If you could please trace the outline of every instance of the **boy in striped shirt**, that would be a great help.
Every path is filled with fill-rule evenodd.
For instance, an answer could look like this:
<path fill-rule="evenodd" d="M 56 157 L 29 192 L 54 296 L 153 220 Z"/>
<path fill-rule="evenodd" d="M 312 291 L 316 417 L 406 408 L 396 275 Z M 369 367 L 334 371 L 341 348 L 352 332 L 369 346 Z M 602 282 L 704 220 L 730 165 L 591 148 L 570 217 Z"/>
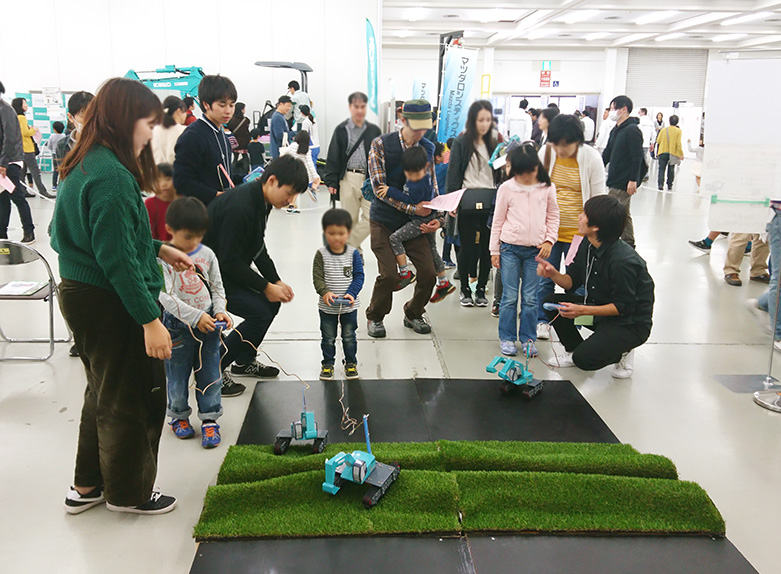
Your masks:
<path fill-rule="evenodd" d="M 315 255 L 313 267 L 313 284 L 320 298 L 318 302 L 322 338 L 321 347 L 323 354 L 320 376 L 320 380 L 334 380 L 335 342 L 339 323 L 342 329 L 342 343 L 344 354 L 345 378 L 351 380 L 360 378 L 357 368 L 357 344 L 356 337 L 357 323 L 358 295 L 364 283 L 364 275 L 363 262 L 360 254 L 354 247 L 347 245 L 352 225 L 352 216 L 345 209 L 330 209 L 323 215 L 322 226 L 327 245 L 318 249 Z M 338 298 L 344 299 L 344 302 L 334 301 Z"/>

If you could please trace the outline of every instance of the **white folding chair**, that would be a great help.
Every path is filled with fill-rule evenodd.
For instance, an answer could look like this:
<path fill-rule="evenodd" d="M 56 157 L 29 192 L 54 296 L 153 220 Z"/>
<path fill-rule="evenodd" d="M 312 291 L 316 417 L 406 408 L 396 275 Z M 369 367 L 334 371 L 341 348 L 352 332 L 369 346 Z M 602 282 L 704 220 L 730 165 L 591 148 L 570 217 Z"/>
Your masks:
<path fill-rule="evenodd" d="M 46 361 L 53 355 L 55 342 L 72 342 L 72 336 L 69 330 L 68 338 L 55 338 L 54 329 L 54 300 L 57 294 L 55 282 L 50 265 L 40 252 L 33 248 L 23 244 L 8 240 L 0 240 L 0 265 L 19 265 L 41 261 L 47 272 L 48 279 L 45 285 L 40 289 L 28 295 L 5 295 L 0 292 L 0 301 L 43 301 L 48 303 L 49 309 L 49 336 L 45 338 L 15 338 L 7 337 L 0 325 L 0 340 L 9 343 L 49 343 L 49 353 L 44 356 L 22 356 L 0 357 L 0 361 Z M 2 283 L 0 286 L 1 290 L 8 283 Z"/>

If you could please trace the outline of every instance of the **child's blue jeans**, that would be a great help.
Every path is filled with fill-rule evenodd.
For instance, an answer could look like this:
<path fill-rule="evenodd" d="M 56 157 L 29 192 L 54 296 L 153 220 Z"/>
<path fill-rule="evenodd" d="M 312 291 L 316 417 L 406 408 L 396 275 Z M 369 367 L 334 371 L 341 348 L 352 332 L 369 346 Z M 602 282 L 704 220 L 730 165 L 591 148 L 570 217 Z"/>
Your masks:
<path fill-rule="evenodd" d="M 192 411 L 188 403 L 190 374 L 195 370 L 196 394 L 199 420 L 215 420 L 222 415 L 221 397 L 222 375 L 220 364 L 221 337 L 219 328 L 210 333 L 203 333 L 196 328 L 190 330 L 187 325 L 168 312 L 163 313 L 163 324 L 168 328 L 172 341 L 172 357 L 165 360 L 168 395 L 167 415 L 177 419 L 187 419 Z"/>
<path fill-rule="evenodd" d="M 335 342 L 337 335 L 338 324 L 341 324 L 342 330 L 341 336 L 346 363 L 357 364 L 357 342 L 356 338 L 357 322 L 357 311 L 340 314 L 330 314 L 320 310 L 320 327 L 322 336 L 321 347 L 323 355 L 322 365 L 334 365 L 336 352 Z"/>
<path fill-rule="evenodd" d="M 523 343 L 536 340 L 537 310 L 537 299 L 539 287 L 539 277 L 536 273 L 537 265 L 535 258 L 539 252 L 539 248 L 532 246 L 521 246 L 509 244 L 502 242 L 500 249 L 500 267 L 503 290 L 499 313 L 499 338 L 503 341 L 514 341 L 519 340 Z M 516 319 L 520 284 L 521 299 L 520 327 L 516 332 L 517 324 Z"/>

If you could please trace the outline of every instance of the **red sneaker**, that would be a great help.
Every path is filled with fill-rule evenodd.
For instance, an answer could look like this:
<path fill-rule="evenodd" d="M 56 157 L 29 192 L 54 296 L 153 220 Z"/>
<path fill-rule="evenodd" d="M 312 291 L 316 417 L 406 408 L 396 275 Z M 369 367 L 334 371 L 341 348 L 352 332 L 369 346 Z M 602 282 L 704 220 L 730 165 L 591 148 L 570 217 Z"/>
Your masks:
<path fill-rule="evenodd" d="M 456 288 L 453 284 L 446 280 L 444 284 L 438 285 L 435 290 L 433 295 L 430 300 L 431 303 L 436 303 L 441 301 L 448 295 L 454 292 Z"/>
<path fill-rule="evenodd" d="M 408 270 L 399 274 L 399 281 L 394 290 L 394 291 L 398 291 L 403 289 L 415 281 L 417 275 Z"/>

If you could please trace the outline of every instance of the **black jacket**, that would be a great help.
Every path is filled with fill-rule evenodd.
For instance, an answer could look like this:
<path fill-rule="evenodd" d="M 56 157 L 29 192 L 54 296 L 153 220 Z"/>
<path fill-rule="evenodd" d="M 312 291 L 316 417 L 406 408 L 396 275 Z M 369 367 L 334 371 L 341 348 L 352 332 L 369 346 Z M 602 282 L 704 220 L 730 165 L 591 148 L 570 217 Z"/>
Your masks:
<path fill-rule="evenodd" d="M 201 119 L 188 126 L 178 139 L 175 148 L 174 171 L 174 186 L 179 194 L 198 198 L 207 206 L 215 198 L 218 191 L 226 191 L 231 187 L 227 179 L 218 166 L 222 163 L 229 175 L 231 171 L 232 157 L 230 143 L 223 132 L 216 133 L 205 119 Z"/>
<path fill-rule="evenodd" d="M 323 180 L 326 186 L 330 188 L 335 188 L 338 192 L 340 182 L 343 178 L 345 173 L 348 159 L 347 154 L 350 150 L 348 148 L 347 119 L 337 126 L 333 133 L 329 147 Z M 363 146 L 368 165 L 368 157 L 372 142 L 375 138 L 380 136 L 381 132 L 378 126 L 366 121 L 366 131 L 364 135 Z"/>
<path fill-rule="evenodd" d="M 620 314 L 612 317 L 595 317 L 595 324 L 610 323 L 621 325 L 637 325 L 651 329 L 654 300 L 654 283 L 647 269 L 645 262 L 634 249 L 622 240 L 603 244 L 597 249 L 588 240 L 584 238 L 572 263 L 565 268 L 573 283 L 570 294 L 586 283 L 588 268 L 587 295 L 587 304 L 596 306 L 614 303 Z"/>
<path fill-rule="evenodd" d="M 639 184 L 641 180 L 641 166 L 644 162 L 643 143 L 642 133 L 639 127 L 639 118 L 631 117 L 614 127 L 610 134 L 607 146 L 603 152 L 603 163 L 609 164 L 606 185 L 610 188 L 626 190 L 628 182 L 633 181 Z"/>
<path fill-rule="evenodd" d="M 263 195 L 262 185 L 259 179 L 239 186 L 215 199 L 208 206 L 210 227 L 202 242 L 214 251 L 218 259 L 222 278 L 226 285 L 232 284 L 263 293 L 268 283 L 276 283 L 280 279 L 274 264 L 268 253 L 265 243 L 265 234 L 267 222 L 272 206 L 266 204 Z M 256 273 L 250 266 L 253 261 L 261 274 Z"/>
<path fill-rule="evenodd" d="M 4 101 L 0 99 L 0 167 L 8 167 L 9 164 L 23 160 L 23 144 L 20 126 L 16 112 Z"/>
<path fill-rule="evenodd" d="M 440 190 L 440 193 L 448 193 L 462 189 L 465 173 L 472 156 L 467 157 L 469 152 L 465 134 L 461 134 L 455 140 L 452 147 L 448 167 L 445 190 Z M 493 142 L 492 148 L 488 150 L 489 157 L 492 154 L 498 142 Z M 496 174 L 492 171 L 494 178 L 496 183 Z"/>

